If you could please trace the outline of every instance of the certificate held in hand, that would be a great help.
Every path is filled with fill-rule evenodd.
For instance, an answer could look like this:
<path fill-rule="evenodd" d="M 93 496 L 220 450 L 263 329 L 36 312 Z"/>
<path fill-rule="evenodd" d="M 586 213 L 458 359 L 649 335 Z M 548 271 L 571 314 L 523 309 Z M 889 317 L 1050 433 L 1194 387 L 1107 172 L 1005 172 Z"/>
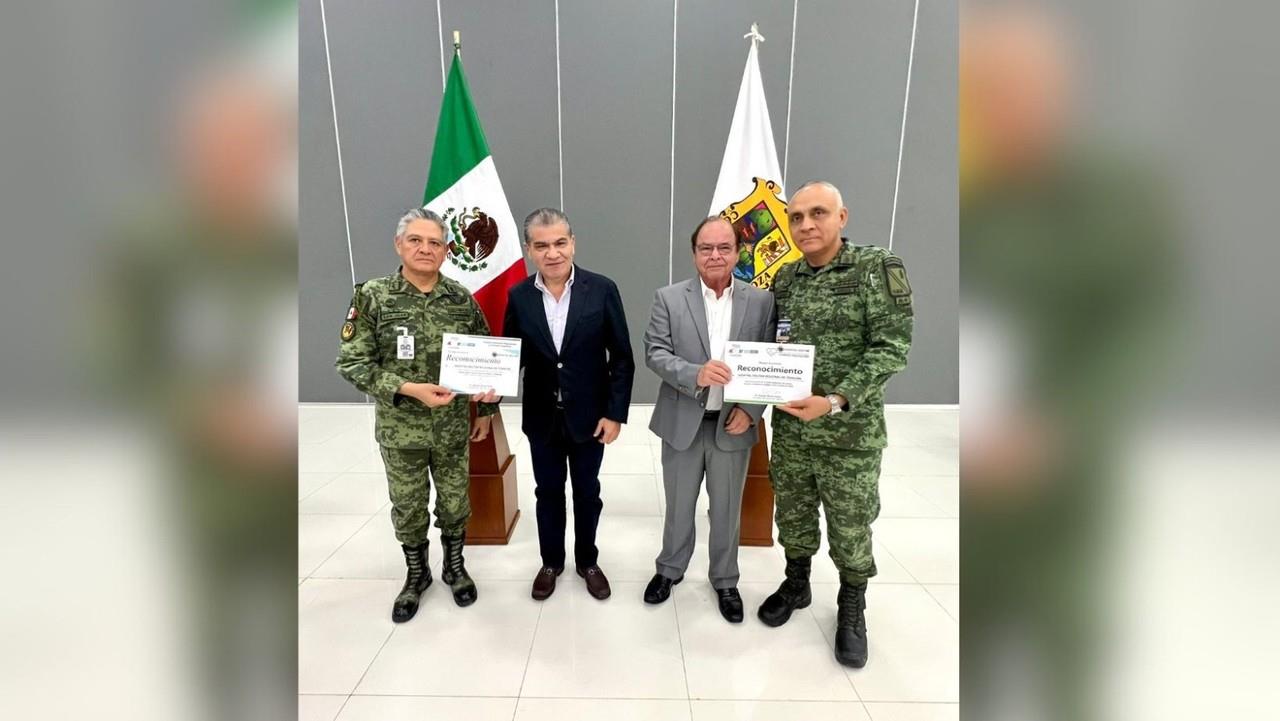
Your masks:
<path fill-rule="evenodd" d="M 725 402 L 756 404 L 782 404 L 810 396 L 813 376 L 814 345 L 788 343 L 784 344 L 741 341 L 729 341 L 725 348 L 725 363 L 731 368 L 732 376 L 724 391 Z"/>
<path fill-rule="evenodd" d="M 478 394 L 493 389 L 501 396 L 517 396 L 520 363 L 521 339 L 445 333 L 443 337 L 439 384 L 452 391 L 464 394 Z"/>

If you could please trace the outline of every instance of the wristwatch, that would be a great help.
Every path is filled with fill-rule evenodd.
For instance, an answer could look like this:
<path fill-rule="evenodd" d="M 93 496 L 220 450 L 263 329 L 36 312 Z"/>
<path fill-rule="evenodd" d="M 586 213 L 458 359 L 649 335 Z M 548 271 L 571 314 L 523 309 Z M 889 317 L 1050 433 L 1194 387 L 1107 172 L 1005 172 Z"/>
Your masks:
<path fill-rule="evenodd" d="M 829 394 L 825 396 L 831 406 L 831 409 L 827 415 L 835 415 L 844 411 L 840 395 L 834 394 Z"/>

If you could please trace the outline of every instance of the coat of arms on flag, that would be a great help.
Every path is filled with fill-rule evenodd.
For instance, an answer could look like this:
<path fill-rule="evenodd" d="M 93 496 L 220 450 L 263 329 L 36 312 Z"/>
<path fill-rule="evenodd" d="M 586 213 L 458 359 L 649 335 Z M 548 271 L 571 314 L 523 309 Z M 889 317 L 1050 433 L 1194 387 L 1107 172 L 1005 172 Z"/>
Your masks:
<path fill-rule="evenodd" d="M 796 259 L 799 252 L 792 241 L 787 216 L 786 206 L 778 196 L 780 188 L 772 181 L 754 177 L 754 190 L 745 198 L 731 205 L 719 214 L 732 224 L 738 241 L 739 253 L 738 261 L 733 270 L 734 276 L 761 288 L 770 288 L 773 277 L 781 266 Z"/>
<path fill-rule="evenodd" d="M 732 223 L 739 243 L 739 256 L 733 272 L 736 277 L 764 289 L 770 288 L 778 268 L 803 256 L 791 239 L 781 180 L 781 173 L 759 68 L 757 43 L 763 40 L 754 24 L 748 36 L 752 41 L 742 79 L 710 212 L 720 214 Z"/>
<path fill-rule="evenodd" d="M 449 207 L 442 216 L 448 228 L 449 236 L 446 243 L 450 260 L 461 270 L 472 272 L 483 270 L 487 267 L 486 258 L 492 254 L 499 240 L 499 230 L 497 222 L 477 206 L 468 210 Z"/>

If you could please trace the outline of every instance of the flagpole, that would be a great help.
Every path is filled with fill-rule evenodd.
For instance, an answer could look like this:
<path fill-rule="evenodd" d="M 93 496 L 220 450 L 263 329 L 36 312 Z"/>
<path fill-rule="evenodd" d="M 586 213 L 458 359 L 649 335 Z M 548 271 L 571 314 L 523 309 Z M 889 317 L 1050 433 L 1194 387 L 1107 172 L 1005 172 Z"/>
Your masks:
<path fill-rule="evenodd" d="M 460 31 L 454 29 L 453 33 L 453 37 L 455 53 L 460 59 L 461 46 L 460 37 Z"/>

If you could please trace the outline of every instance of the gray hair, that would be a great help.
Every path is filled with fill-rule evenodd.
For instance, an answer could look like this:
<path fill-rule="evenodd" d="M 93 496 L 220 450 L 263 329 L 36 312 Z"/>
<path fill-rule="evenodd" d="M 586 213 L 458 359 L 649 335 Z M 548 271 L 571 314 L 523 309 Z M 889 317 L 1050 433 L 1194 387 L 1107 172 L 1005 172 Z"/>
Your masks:
<path fill-rule="evenodd" d="M 837 209 L 845 207 L 841 191 L 833 184 L 827 181 L 821 180 L 812 180 L 804 183 L 791 193 L 791 197 L 800 192 L 808 188 L 817 186 L 824 188 L 834 193 L 837 203 Z"/>
<path fill-rule="evenodd" d="M 404 235 L 410 223 L 416 220 L 424 220 L 432 222 L 439 226 L 443 235 L 447 237 L 448 232 L 443 218 L 434 212 L 424 207 L 412 209 L 403 214 L 397 223 L 395 237 L 399 238 Z"/>
<path fill-rule="evenodd" d="M 554 225 L 562 222 L 567 228 L 569 236 L 573 235 L 571 223 L 565 214 L 560 209 L 545 207 L 533 211 L 526 218 L 523 225 L 523 234 L 525 245 L 530 242 L 530 228 L 535 225 L 542 226 Z"/>

